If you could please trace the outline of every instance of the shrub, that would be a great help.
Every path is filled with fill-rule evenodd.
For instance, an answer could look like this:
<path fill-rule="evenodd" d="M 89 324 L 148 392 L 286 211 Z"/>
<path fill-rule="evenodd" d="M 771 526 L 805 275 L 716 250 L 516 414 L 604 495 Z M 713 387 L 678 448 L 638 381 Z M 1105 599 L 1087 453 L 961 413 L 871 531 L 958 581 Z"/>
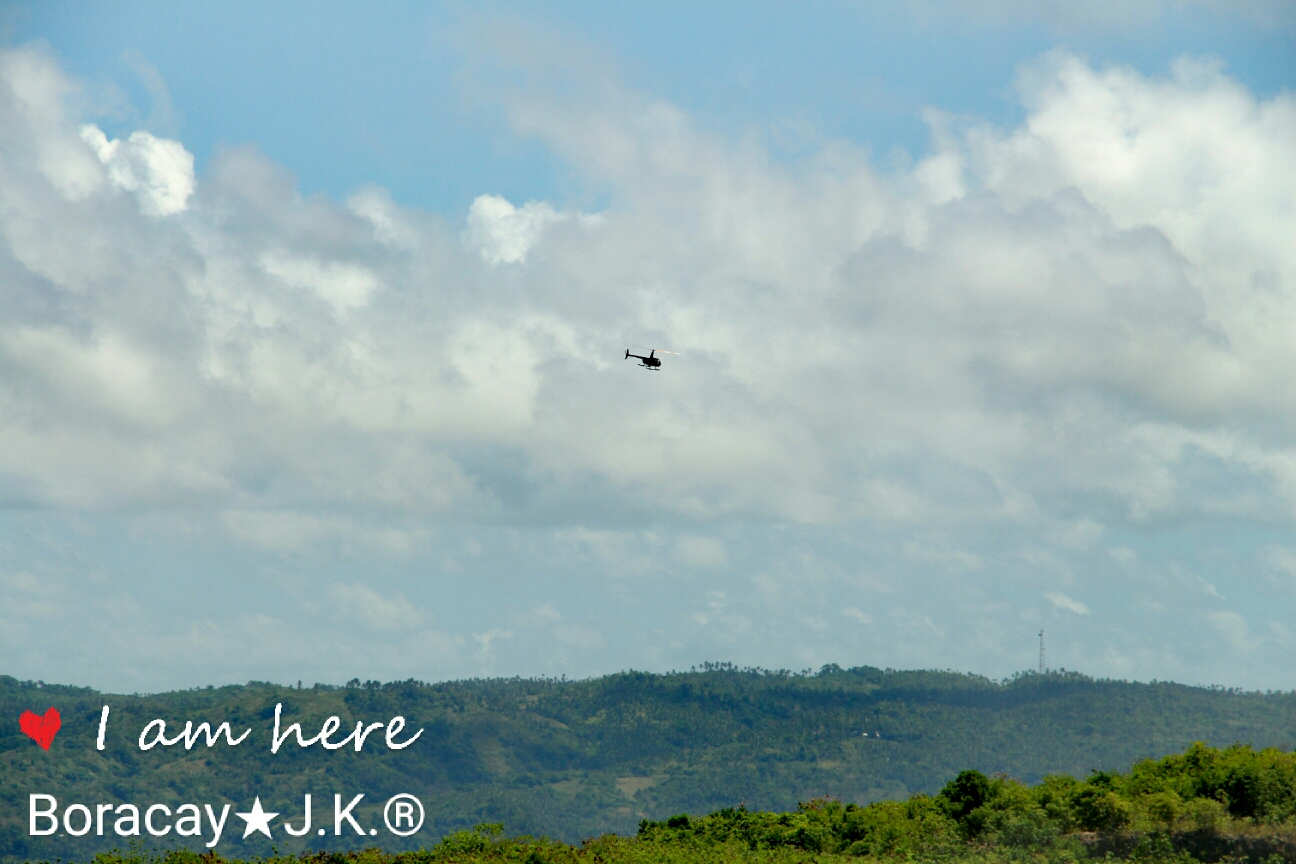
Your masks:
<path fill-rule="evenodd" d="M 997 836 L 999 842 L 1010 847 L 1019 848 L 1046 849 L 1054 845 L 1060 833 L 1058 824 L 1049 818 L 1042 809 L 1033 809 L 1012 816 L 1005 821 Z"/>
<path fill-rule="evenodd" d="M 1132 807 L 1114 792 L 1107 791 L 1100 786 L 1086 784 L 1072 796 L 1072 809 L 1081 828 L 1090 831 L 1116 831 L 1129 824 L 1132 813 Z"/>
<path fill-rule="evenodd" d="M 1167 831 L 1172 830 L 1183 810 L 1183 801 L 1174 791 L 1163 791 L 1147 795 L 1140 799 L 1140 803 L 1149 820 L 1162 829 Z"/>
<path fill-rule="evenodd" d="M 943 812 L 943 808 L 933 799 L 923 796 L 916 796 L 905 802 L 880 802 L 847 813 L 842 835 L 846 849 L 853 855 L 912 855 L 941 848 L 955 842 L 958 832 L 956 824 Z"/>
<path fill-rule="evenodd" d="M 1221 802 L 1206 798 L 1197 798 L 1189 801 L 1184 804 L 1181 816 L 1183 821 L 1190 830 L 1216 832 L 1227 816 L 1226 809 Z"/>
<path fill-rule="evenodd" d="M 992 791 L 991 783 L 985 775 L 976 770 L 964 770 L 953 780 L 946 784 L 938 796 L 942 799 L 950 816 L 959 822 L 963 822 L 975 810 L 989 801 Z"/>

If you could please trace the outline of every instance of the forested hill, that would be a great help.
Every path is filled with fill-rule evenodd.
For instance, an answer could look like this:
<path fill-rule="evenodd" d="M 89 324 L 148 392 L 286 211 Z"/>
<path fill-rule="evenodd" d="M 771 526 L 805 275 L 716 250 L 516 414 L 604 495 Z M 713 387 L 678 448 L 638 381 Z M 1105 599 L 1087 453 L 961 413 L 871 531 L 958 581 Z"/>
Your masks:
<path fill-rule="evenodd" d="M 1296 693 L 1251 693 L 1171 684 L 1100 681 L 1072 673 L 1024 675 L 1003 683 L 956 673 L 826 667 L 817 674 L 798 675 L 711 665 L 701 671 L 659 675 L 631 672 L 586 681 L 481 680 L 428 684 L 413 681 L 299 688 L 260 683 L 138 696 L 107 695 L 84 689 L 0 678 L 0 853 L 5 860 L 82 856 L 89 851 L 122 844 L 118 838 L 28 838 L 28 794 L 46 793 L 82 803 L 230 803 L 245 811 L 258 794 L 267 808 L 298 813 L 304 792 L 331 802 L 333 793 L 365 791 L 367 804 L 400 792 L 417 794 L 428 806 L 428 827 L 406 844 L 426 844 L 443 833 L 482 822 L 502 822 L 508 832 L 543 834 L 569 840 L 611 831 L 632 834 L 640 820 L 743 804 L 750 809 L 790 810 L 800 801 L 827 795 L 859 803 L 937 790 L 964 768 L 1036 782 L 1048 772 L 1087 776 L 1092 770 L 1127 770 L 1137 759 L 1180 751 L 1195 739 L 1220 747 L 1237 742 L 1289 750 L 1296 742 Z M 403 714 L 408 724 L 402 738 L 422 727 L 423 735 L 404 751 L 385 748 L 380 728 L 360 752 L 288 745 L 272 757 L 268 743 L 277 702 L 287 723 L 298 722 L 311 737 L 330 714 L 342 718 L 340 738 L 360 720 L 382 722 Z M 253 730 L 244 745 L 138 748 L 139 733 L 154 718 L 164 718 L 172 735 L 189 720 Z M 23 710 L 43 711 L 57 707 L 64 723 L 48 753 L 20 731 L 18 719 Z M 244 845 L 232 827 L 221 844 L 221 854 L 268 854 L 253 838 Z M 103 752 L 94 748 L 101 708 L 107 703 L 112 711 Z M 345 848 L 332 836 L 317 841 L 326 848 Z M 275 837 L 280 850 L 295 846 Z"/>

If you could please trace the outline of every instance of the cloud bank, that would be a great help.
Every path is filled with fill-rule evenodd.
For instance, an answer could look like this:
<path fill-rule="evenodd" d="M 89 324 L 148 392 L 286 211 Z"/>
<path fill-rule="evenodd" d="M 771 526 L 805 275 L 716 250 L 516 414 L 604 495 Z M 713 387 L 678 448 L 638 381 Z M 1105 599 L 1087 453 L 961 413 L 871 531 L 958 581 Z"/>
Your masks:
<path fill-rule="evenodd" d="M 517 135 L 537 138 L 610 203 L 596 215 L 556 202 L 513 203 L 484 189 L 462 224 L 399 206 L 384 189 L 364 188 L 342 203 L 300 196 L 289 173 L 248 147 L 224 150 L 196 179 L 184 144 L 140 131 L 114 141 L 73 111 L 76 83 L 40 48 L 0 53 L 0 501 L 16 515 L 0 589 L 0 643 L 23 675 L 128 687 L 184 685 L 209 676 L 360 678 L 658 668 L 718 657 L 775 666 L 831 662 L 953 666 L 1000 674 L 1029 666 L 1036 629 L 1058 628 L 1049 658 L 1090 672 L 1281 686 L 1254 658 L 1292 647 L 1289 532 L 1296 516 L 1296 104 L 1288 94 L 1260 101 L 1209 61 L 1183 60 L 1158 79 L 1054 51 L 1020 72 L 1026 122 L 1011 130 L 931 112 L 933 146 L 925 158 L 884 171 L 851 141 L 828 140 L 793 162 L 777 159 L 759 136 L 727 139 L 671 105 L 609 79 L 536 63 L 498 97 Z M 661 374 L 645 374 L 622 359 L 629 344 L 678 350 Z M 56 634 L 57 648 L 35 646 L 34 633 Z"/>

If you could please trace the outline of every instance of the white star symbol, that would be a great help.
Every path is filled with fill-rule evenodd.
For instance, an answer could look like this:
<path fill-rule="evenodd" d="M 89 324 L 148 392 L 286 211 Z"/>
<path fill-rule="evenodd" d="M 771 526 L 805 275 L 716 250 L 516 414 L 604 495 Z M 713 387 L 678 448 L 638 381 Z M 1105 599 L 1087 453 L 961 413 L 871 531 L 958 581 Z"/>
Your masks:
<path fill-rule="evenodd" d="M 258 795 L 250 812 L 244 813 L 235 813 L 247 823 L 243 836 L 243 840 L 254 832 L 259 832 L 272 839 L 272 835 L 269 826 L 269 821 L 280 814 L 276 812 L 265 812 L 262 806 Z"/>

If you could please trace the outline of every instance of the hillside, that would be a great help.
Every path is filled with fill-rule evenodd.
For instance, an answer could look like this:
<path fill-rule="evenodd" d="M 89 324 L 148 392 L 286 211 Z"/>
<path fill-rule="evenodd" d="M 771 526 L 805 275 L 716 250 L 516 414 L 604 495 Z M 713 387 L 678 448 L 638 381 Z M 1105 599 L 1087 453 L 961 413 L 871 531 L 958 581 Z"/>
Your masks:
<path fill-rule="evenodd" d="M 804 800 L 827 795 L 858 803 L 936 791 L 964 768 L 1007 774 L 1032 784 L 1051 772 L 1085 777 L 1093 770 L 1127 770 L 1136 759 L 1180 751 L 1192 741 L 1290 749 L 1296 742 L 1296 693 L 1259 694 L 1169 684 L 1098 681 L 1072 673 L 1024 675 L 1003 683 L 958 673 L 826 668 L 811 676 L 711 666 L 701 671 L 660 675 L 631 672 L 586 681 L 492 680 L 429 684 L 406 682 L 298 689 L 262 683 L 140 696 L 105 695 L 86 689 L 0 679 L 0 857 L 6 860 L 76 856 L 122 844 L 119 838 L 28 838 L 28 794 L 47 793 L 78 802 L 229 802 L 244 811 L 259 794 L 268 809 L 297 812 L 304 793 L 366 792 L 368 804 L 399 792 L 416 793 L 428 806 L 428 825 L 405 844 L 412 846 L 481 822 L 502 822 L 509 833 L 535 833 L 570 840 L 606 832 L 633 833 L 640 821 L 743 804 L 750 809 L 789 810 Z M 311 736 L 328 715 L 340 716 L 344 728 L 401 714 L 423 736 L 404 751 L 379 746 L 381 730 L 362 751 L 285 748 L 271 757 L 267 744 L 277 702 L 283 705 L 284 723 L 300 722 Z M 154 718 L 164 718 L 172 732 L 188 719 L 254 730 L 245 746 L 138 749 L 137 735 Z M 48 754 L 18 730 L 19 713 L 57 706 L 64 724 Z M 224 855 L 267 854 L 271 842 L 241 841 L 231 828 L 218 849 Z M 102 705 L 113 709 L 103 752 L 94 748 Z M 325 848 L 346 848 L 345 841 L 329 836 Z M 280 851 L 297 847 L 276 837 Z"/>

